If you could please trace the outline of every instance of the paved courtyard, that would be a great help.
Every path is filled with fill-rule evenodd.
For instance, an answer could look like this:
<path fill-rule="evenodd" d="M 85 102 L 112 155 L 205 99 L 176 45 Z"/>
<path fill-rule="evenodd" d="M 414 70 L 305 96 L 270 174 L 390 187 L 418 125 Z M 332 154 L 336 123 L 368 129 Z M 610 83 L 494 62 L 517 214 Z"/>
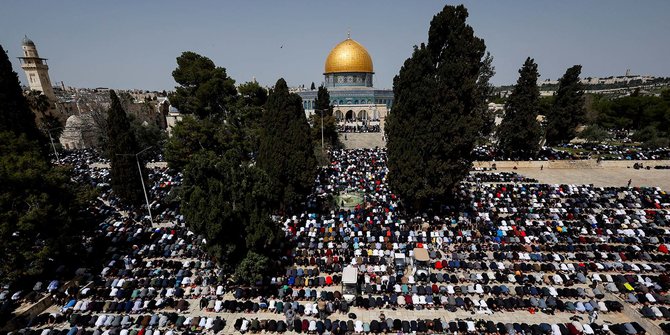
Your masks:
<path fill-rule="evenodd" d="M 626 186 L 629 179 L 632 181 L 630 186 L 636 186 L 659 187 L 666 191 L 670 190 L 670 170 L 658 170 L 654 169 L 648 170 L 637 170 L 630 168 L 608 167 L 607 168 L 589 169 L 552 169 L 546 168 L 542 170 L 538 168 L 519 168 L 516 170 L 509 168 L 499 168 L 498 171 L 516 172 L 527 177 L 537 179 L 540 183 L 553 184 L 592 184 L 599 187 L 606 186 Z"/>

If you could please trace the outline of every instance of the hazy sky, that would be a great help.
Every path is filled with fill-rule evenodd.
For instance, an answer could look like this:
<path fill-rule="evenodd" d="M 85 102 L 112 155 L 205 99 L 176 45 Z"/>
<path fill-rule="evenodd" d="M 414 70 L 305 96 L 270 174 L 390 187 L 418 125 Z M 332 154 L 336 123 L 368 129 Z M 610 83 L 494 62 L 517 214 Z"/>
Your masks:
<path fill-rule="evenodd" d="M 441 1 L 348 0 L 260 1 L 128 1 L 62 1 L 2 0 L 0 7 L 0 43 L 12 59 L 14 68 L 25 83 L 25 77 L 16 59 L 21 53 L 21 40 L 25 33 L 36 43 L 41 56 L 49 59 L 51 82 L 64 81 L 67 86 L 156 89 L 172 89 L 175 84 L 170 74 L 176 66 L 175 58 L 184 51 L 191 50 L 211 58 L 218 66 L 223 66 L 238 83 L 256 78 L 262 85 L 272 85 L 281 76 L 292 86 L 321 82 L 325 58 L 332 47 L 346 38 L 347 29 L 351 29 L 351 37 L 365 46 L 373 57 L 376 88 L 391 88 L 393 78 L 416 44 L 426 41 L 430 19 L 446 4 Z M 494 84 L 508 84 L 516 81 L 518 69 L 528 55 L 536 59 L 543 79 L 557 79 L 570 65 L 583 64 L 583 77 L 621 75 L 629 68 L 633 73 L 670 76 L 670 0 L 623 1 L 619 0 L 541 0 L 507 1 L 465 1 L 470 14 L 468 21 L 478 36 L 484 38 L 488 49 L 493 56 L 497 75 L 492 80 Z"/>

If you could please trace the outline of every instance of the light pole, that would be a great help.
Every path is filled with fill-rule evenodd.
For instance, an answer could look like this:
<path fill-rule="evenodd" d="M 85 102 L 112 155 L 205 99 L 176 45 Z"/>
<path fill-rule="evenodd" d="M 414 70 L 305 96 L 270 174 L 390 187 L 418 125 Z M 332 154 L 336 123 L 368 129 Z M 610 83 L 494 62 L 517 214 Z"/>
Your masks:
<path fill-rule="evenodd" d="M 146 186 L 144 182 L 143 177 L 141 166 L 139 160 L 139 155 L 148 150 L 152 148 L 154 146 L 150 146 L 137 153 L 133 154 L 117 154 L 117 156 L 135 156 L 139 173 L 140 175 L 142 186 L 143 191 L 149 216 L 150 221 L 152 226 L 154 225 L 153 219 L 151 211 L 147 193 Z"/>
<path fill-rule="evenodd" d="M 324 147 L 324 117 L 323 113 L 325 109 L 314 109 L 321 112 L 321 144 L 322 150 Z"/>
<path fill-rule="evenodd" d="M 49 134 L 51 145 L 52 146 L 57 162 L 59 159 L 59 157 L 56 149 L 55 146 L 51 132 L 53 130 L 62 129 L 66 127 L 57 127 L 55 128 L 47 129 L 47 130 Z"/>

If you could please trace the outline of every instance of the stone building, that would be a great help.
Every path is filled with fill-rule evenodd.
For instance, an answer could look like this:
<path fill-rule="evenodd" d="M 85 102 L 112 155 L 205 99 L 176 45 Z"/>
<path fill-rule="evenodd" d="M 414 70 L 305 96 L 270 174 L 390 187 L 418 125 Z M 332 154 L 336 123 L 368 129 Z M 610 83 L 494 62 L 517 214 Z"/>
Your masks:
<path fill-rule="evenodd" d="M 59 141 L 64 149 L 69 150 L 82 149 L 96 147 L 102 131 L 94 121 L 92 114 L 84 114 L 80 115 L 72 115 L 68 117 L 60 137 Z"/>

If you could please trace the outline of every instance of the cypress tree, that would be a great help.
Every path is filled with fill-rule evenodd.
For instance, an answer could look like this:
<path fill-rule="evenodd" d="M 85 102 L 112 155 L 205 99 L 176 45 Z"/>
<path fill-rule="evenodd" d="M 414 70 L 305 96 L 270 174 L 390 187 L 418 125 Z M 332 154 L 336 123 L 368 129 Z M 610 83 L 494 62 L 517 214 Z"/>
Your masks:
<path fill-rule="evenodd" d="M 0 77 L 0 131 L 10 131 L 14 133 L 18 136 L 24 133 L 28 140 L 36 140 L 43 144 L 47 142 L 39 131 L 36 125 L 35 118 L 25 97 L 22 92 L 20 82 L 16 73 L 13 71 L 12 66 L 7 54 L 0 44 L 0 47 Z"/>
<path fill-rule="evenodd" d="M 539 76 L 538 67 L 532 58 L 528 57 L 519 72 L 520 76 L 514 88 L 505 105 L 505 115 L 499 128 L 498 134 L 499 142 L 499 147 L 504 153 L 506 157 L 521 159 L 527 159 L 533 157 L 538 151 L 542 134 L 540 125 L 537 119 L 539 108 L 539 89 L 537 85 L 537 80 Z"/>
<path fill-rule="evenodd" d="M 109 157 L 111 165 L 111 186 L 116 195 L 125 203 L 135 205 L 140 205 L 144 202 L 144 198 L 141 179 L 138 169 L 135 155 L 139 150 L 134 134 L 131 129 L 129 120 L 116 93 L 110 90 L 111 106 L 108 113 L 107 124 L 107 134 L 108 140 L 107 153 Z M 145 165 L 140 162 L 141 166 Z"/>
<path fill-rule="evenodd" d="M 559 81 L 559 87 L 556 93 L 554 102 L 547 117 L 547 144 L 554 145 L 564 142 L 568 142 L 576 136 L 576 127 L 584 121 L 586 113 L 583 86 L 580 82 L 581 65 L 575 65 L 570 67 Z"/>
<path fill-rule="evenodd" d="M 315 112 L 311 115 L 312 135 L 315 142 L 320 146 L 321 141 L 322 111 L 323 113 L 323 136 L 325 145 L 332 147 L 338 146 L 338 135 L 336 121 L 333 115 L 333 108 L 330 104 L 330 96 L 327 88 L 322 85 L 318 87 L 317 97 L 315 100 Z"/>
<path fill-rule="evenodd" d="M 488 80 L 492 75 L 491 60 L 485 50 L 485 42 L 475 36 L 472 28 L 466 24 L 467 10 L 462 6 L 447 6 L 431 20 L 428 43 L 415 48 L 411 57 L 406 60 L 399 73 L 394 79 L 394 107 L 387 120 L 389 181 L 393 191 L 400 195 L 408 209 L 421 210 L 436 206 L 449 199 L 456 184 L 466 176 L 472 164 L 472 151 L 476 143 L 487 133 L 490 122 L 486 116 L 486 99 L 491 89 Z"/>
<path fill-rule="evenodd" d="M 278 80 L 274 88 L 270 92 L 262 118 L 259 152 L 257 161 L 258 167 L 265 171 L 268 176 L 273 189 L 278 196 L 280 208 L 288 208 L 298 206 L 310 192 L 316 175 L 316 160 L 309 127 L 302 104 L 302 100 L 297 94 L 289 93 L 286 83 L 283 78 Z"/>

